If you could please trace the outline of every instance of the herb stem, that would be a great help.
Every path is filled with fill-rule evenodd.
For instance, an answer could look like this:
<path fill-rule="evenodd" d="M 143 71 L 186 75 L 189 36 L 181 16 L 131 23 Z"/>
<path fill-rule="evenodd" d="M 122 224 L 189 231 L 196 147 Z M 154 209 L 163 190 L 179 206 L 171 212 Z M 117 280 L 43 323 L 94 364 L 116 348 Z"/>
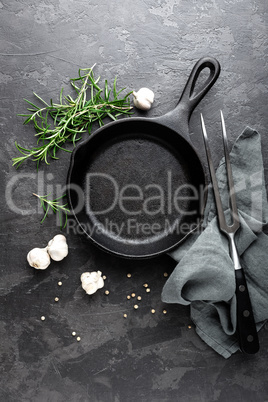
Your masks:
<path fill-rule="evenodd" d="M 116 77 L 114 80 L 112 90 L 108 87 L 107 79 L 103 90 L 98 84 L 100 77 L 95 79 L 93 73 L 94 64 L 93 68 L 87 68 L 79 69 L 78 73 L 79 77 L 70 79 L 71 84 L 75 90 L 77 95 L 75 99 L 68 95 L 63 97 L 63 90 L 60 91 L 59 103 L 55 103 L 51 100 L 50 105 L 34 92 L 37 99 L 46 106 L 40 107 L 25 99 L 25 101 L 31 106 L 27 109 L 29 113 L 19 115 L 27 118 L 23 124 L 33 123 L 38 138 L 37 145 L 30 148 L 26 148 L 20 145 L 16 141 L 15 146 L 23 156 L 13 157 L 13 165 L 17 167 L 28 159 L 32 160 L 37 162 L 37 167 L 42 160 L 49 165 L 49 159 L 59 159 L 56 155 L 59 149 L 69 152 L 72 152 L 64 147 L 64 143 L 71 141 L 74 147 L 76 142 L 80 140 L 80 134 L 86 131 L 90 134 L 93 122 L 98 122 L 101 127 L 106 116 L 115 121 L 121 115 L 131 115 L 131 109 L 129 97 L 131 92 L 121 98 L 119 96 L 124 88 L 118 91 L 116 88 Z M 87 99 L 87 90 L 91 96 Z M 79 81 L 81 85 L 79 88 Z"/>
<path fill-rule="evenodd" d="M 65 197 L 65 195 L 59 197 L 53 200 L 48 200 L 47 198 L 50 194 L 42 196 L 35 193 L 32 194 L 37 197 L 40 201 L 41 207 L 42 207 L 44 211 L 44 215 L 41 221 L 41 223 L 43 223 L 48 214 L 49 210 L 51 209 L 55 214 L 58 213 L 61 228 L 65 228 L 67 223 L 68 215 L 70 211 L 68 208 L 68 203 L 64 204 L 64 205 L 60 204 L 59 200 Z M 62 226 L 62 218 L 64 214 L 65 216 L 64 226 Z"/>

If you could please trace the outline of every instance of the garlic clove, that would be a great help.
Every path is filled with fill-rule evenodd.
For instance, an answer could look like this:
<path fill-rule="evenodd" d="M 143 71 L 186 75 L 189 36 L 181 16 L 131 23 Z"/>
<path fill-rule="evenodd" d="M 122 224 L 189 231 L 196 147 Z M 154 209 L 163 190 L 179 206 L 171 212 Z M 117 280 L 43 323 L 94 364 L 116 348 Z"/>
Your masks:
<path fill-rule="evenodd" d="M 141 110 L 144 110 L 145 111 L 150 109 L 151 107 L 151 103 L 145 100 L 136 99 L 135 101 L 134 99 L 134 103 L 135 107 Z"/>
<path fill-rule="evenodd" d="M 144 87 L 142 88 L 138 91 L 138 96 L 141 97 L 145 98 L 146 99 L 151 103 L 155 102 L 154 101 L 154 92 L 151 90 L 147 88 Z"/>
<path fill-rule="evenodd" d="M 38 269 L 43 270 L 47 268 L 50 264 L 50 257 L 48 253 L 47 252 L 47 248 L 33 248 L 27 255 L 27 260 L 30 266 L 35 268 Z"/>
<path fill-rule="evenodd" d="M 89 283 L 85 285 L 82 284 L 82 288 L 85 290 L 88 295 L 91 295 L 95 293 L 98 289 L 97 285 L 94 283 Z"/>
<path fill-rule="evenodd" d="M 103 288 L 104 286 L 104 280 L 102 276 L 102 272 L 101 271 L 97 271 L 98 277 L 98 279 L 97 284 L 98 288 Z"/>
<path fill-rule="evenodd" d="M 86 281 L 86 279 L 90 278 L 90 273 L 88 272 L 84 272 L 86 273 L 82 273 L 80 277 L 81 282 Z"/>
<path fill-rule="evenodd" d="M 151 108 L 152 104 L 154 101 L 154 92 L 151 90 L 147 88 L 143 87 L 137 92 L 133 91 L 133 102 L 136 107 L 142 110 L 148 110 Z"/>
<path fill-rule="evenodd" d="M 82 287 L 86 292 L 86 293 L 91 295 L 104 286 L 104 281 L 102 277 L 102 272 L 100 271 L 96 271 L 98 272 L 86 272 L 81 275 L 80 279 L 82 283 Z"/>
<path fill-rule="evenodd" d="M 48 242 L 47 250 L 51 258 L 55 261 L 60 261 L 68 255 L 68 247 L 66 239 L 64 235 L 59 234 L 59 235 L 54 236 L 54 238 Z"/>

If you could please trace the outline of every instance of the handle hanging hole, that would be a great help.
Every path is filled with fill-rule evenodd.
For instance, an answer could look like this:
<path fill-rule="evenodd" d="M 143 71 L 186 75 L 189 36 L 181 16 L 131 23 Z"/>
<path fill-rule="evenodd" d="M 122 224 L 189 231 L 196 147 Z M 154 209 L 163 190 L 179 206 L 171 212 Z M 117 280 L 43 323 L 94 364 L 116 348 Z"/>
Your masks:
<path fill-rule="evenodd" d="M 197 76 L 195 80 L 193 81 L 190 93 L 190 97 L 193 98 L 202 91 L 209 81 L 211 77 L 211 72 L 210 68 L 206 67 L 204 68 L 203 68 Z"/>

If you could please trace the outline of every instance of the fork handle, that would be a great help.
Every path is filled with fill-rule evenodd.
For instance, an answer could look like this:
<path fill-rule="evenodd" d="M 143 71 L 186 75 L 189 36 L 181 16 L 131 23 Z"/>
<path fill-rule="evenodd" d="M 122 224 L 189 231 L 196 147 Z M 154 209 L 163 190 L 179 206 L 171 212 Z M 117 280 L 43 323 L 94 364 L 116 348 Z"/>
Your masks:
<path fill-rule="evenodd" d="M 239 340 L 240 347 L 243 352 L 249 354 L 254 354 L 258 352 L 259 348 L 259 343 L 258 336 L 254 319 L 252 307 L 249 294 L 245 276 L 244 272 L 242 267 L 235 270 L 236 288 L 237 310 L 237 333 Z"/>

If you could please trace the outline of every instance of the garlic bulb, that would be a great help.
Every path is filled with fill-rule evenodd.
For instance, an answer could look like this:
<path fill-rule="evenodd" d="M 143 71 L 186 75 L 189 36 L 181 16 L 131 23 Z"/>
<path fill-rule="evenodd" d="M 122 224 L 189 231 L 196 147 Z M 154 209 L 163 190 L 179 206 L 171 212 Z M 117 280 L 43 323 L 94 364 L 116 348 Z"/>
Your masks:
<path fill-rule="evenodd" d="M 147 88 L 142 88 L 137 92 L 133 91 L 133 98 L 134 96 L 133 102 L 136 107 L 142 110 L 148 110 L 150 109 L 152 104 L 154 101 L 154 92 L 151 90 Z"/>
<path fill-rule="evenodd" d="M 47 251 L 52 259 L 55 261 L 60 261 L 68 255 L 68 247 L 65 236 L 64 236 L 60 234 L 55 236 L 52 240 L 50 240 L 47 247 Z"/>
<path fill-rule="evenodd" d="M 98 272 L 86 272 L 82 274 L 80 278 L 82 283 L 82 287 L 86 292 L 86 293 L 90 295 L 96 292 L 98 289 L 103 287 L 104 285 L 104 281 L 101 275 L 102 275 L 102 272 L 100 271 L 96 271 Z"/>
<path fill-rule="evenodd" d="M 50 264 L 50 257 L 48 253 L 47 252 L 47 248 L 34 248 L 29 252 L 27 256 L 27 260 L 30 266 L 35 268 L 38 269 L 43 270 L 47 268 Z"/>

